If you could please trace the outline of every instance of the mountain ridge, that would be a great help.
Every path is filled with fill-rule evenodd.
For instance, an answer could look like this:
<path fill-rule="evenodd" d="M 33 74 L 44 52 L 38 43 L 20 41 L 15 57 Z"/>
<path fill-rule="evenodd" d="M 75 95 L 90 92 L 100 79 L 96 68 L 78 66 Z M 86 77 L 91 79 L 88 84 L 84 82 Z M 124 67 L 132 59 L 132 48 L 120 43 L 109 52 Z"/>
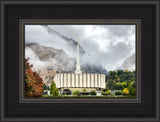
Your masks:
<path fill-rule="evenodd" d="M 74 73 L 74 72 L 76 68 L 76 60 L 68 57 L 63 50 L 59 49 L 56 49 L 52 47 L 48 47 L 40 45 L 36 43 L 27 43 L 25 46 L 25 51 L 28 52 L 24 54 L 28 54 L 24 57 L 28 58 L 29 56 L 29 61 L 32 65 L 33 63 L 33 70 L 37 72 L 42 78 L 45 84 L 50 85 L 54 78 L 54 74 L 55 76 L 56 72 L 67 73 Z M 103 68 L 100 66 L 95 66 L 88 64 L 85 65 L 81 65 L 81 68 L 83 72 L 90 73 L 97 73 L 108 74 L 108 71 L 107 71 Z"/>

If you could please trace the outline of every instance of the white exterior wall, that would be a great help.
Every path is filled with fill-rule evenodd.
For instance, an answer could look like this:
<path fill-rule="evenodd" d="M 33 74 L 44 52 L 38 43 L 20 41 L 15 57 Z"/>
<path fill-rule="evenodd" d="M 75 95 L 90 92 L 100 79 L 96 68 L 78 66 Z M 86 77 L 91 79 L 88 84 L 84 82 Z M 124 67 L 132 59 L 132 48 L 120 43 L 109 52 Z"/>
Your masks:
<path fill-rule="evenodd" d="M 80 81 L 79 85 L 81 86 L 78 87 L 82 87 L 82 74 L 78 75 L 80 76 L 80 80 L 79 83 Z"/>
<path fill-rule="evenodd" d="M 71 80 L 71 75 L 72 74 L 68 73 L 68 81 L 67 79 L 68 83 L 68 87 L 71 87 L 71 84 L 70 86 L 72 79 Z"/>
<path fill-rule="evenodd" d="M 74 78 L 74 73 L 72 73 L 72 80 L 71 87 L 75 87 L 74 84 L 75 83 Z"/>
<path fill-rule="evenodd" d="M 105 88 L 105 74 L 104 77 L 104 82 L 103 80 L 104 85 L 103 88 Z"/>
<path fill-rule="evenodd" d="M 64 82 L 63 86 L 66 87 L 66 73 L 64 73 L 64 79 L 63 77 Z"/>
<path fill-rule="evenodd" d="M 87 87 L 90 87 L 90 74 L 88 72 L 87 77 Z"/>
<path fill-rule="evenodd" d="M 97 80 L 98 82 L 97 78 L 97 74 L 95 74 L 95 87 L 99 87 L 97 85 Z"/>
<path fill-rule="evenodd" d="M 83 87 L 86 87 L 86 74 L 87 73 L 83 74 Z"/>
<path fill-rule="evenodd" d="M 86 88 L 87 86 L 87 88 L 94 87 L 105 88 L 105 75 L 103 74 L 95 74 L 85 73 L 81 74 L 69 73 L 59 73 L 55 75 L 54 80 L 56 84 L 57 88 L 66 87 L 82 87 Z"/>
<path fill-rule="evenodd" d="M 64 87 L 63 74 L 61 72 L 60 76 L 61 82 L 61 87 Z"/>
<path fill-rule="evenodd" d="M 78 74 L 76 74 L 76 86 L 74 87 L 78 87 Z"/>
<path fill-rule="evenodd" d="M 61 87 L 60 84 L 61 83 L 60 78 L 60 74 L 57 74 L 57 79 L 58 77 L 57 83 L 58 81 L 57 86 L 58 88 Z"/>
<path fill-rule="evenodd" d="M 99 78 L 101 78 L 99 73 L 98 76 L 98 87 L 100 87 L 100 85 L 101 79 Z"/>
<path fill-rule="evenodd" d="M 103 85 L 103 75 L 101 75 L 101 82 L 100 86 L 102 89 Z"/>
<path fill-rule="evenodd" d="M 66 87 L 68 87 L 68 73 L 66 73 Z"/>
<path fill-rule="evenodd" d="M 91 74 L 91 82 L 90 86 L 93 87 L 94 87 L 94 74 Z"/>

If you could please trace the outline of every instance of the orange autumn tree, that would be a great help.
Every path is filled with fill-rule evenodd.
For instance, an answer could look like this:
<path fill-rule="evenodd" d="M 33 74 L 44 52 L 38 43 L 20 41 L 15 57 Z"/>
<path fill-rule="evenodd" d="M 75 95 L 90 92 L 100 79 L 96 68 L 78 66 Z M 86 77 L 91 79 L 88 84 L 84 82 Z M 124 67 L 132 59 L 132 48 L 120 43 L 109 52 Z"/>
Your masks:
<path fill-rule="evenodd" d="M 25 60 L 25 96 L 28 97 L 38 97 L 42 95 L 44 90 L 43 87 L 44 84 L 41 77 L 40 77 L 38 73 L 34 72 L 33 72 L 31 68 L 34 66 L 29 64 L 31 63 L 28 62 L 29 58 L 28 58 L 26 59 Z"/>

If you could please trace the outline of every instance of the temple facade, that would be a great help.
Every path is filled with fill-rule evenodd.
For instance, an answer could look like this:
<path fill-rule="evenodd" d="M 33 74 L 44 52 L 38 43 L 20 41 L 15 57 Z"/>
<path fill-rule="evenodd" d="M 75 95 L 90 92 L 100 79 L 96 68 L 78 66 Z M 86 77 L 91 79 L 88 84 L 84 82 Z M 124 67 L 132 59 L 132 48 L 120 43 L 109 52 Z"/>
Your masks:
<path fill-rule="evenodd" d="M 55 79 L 54 80 L 57 88 L 105 88 L 105 76 L 104 74 L 90 73 L 58 73 L 55 75 Z"/>
<path fill-rule="evenodd" d="M 105 76 L 104 74 L 92 73 L 83 73 L 81 70 L 80 64 L 79 47 L 79 39 L 77 42 L 77 60 L 75 73 L 57 73 L 54 78 L 54 79 L 56 86 L 60 91 L 60 94 L 64 89 L 68 89 L 72 91 L 78 90 L 83 91 L 81 90 L 85 88 L 89 91 L 94 90 L 99 91 L 105 88 Z"/>

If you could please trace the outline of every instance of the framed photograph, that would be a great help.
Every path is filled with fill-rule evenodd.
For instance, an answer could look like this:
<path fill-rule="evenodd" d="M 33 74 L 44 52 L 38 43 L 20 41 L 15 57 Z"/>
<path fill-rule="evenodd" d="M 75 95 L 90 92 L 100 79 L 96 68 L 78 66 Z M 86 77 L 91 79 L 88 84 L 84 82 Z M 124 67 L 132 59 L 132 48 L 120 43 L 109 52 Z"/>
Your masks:
<path fill-rule="evenodd" d="M 111 19 L 50 19 L 46 20 L 22 19 L 20 21 L 20 40 L 20 49 L 26 50 L 24 54 L 20 52 L 20 69 L 22 69 L 22 79 L 20 76 L 20 81 L 26 81 L 19 84 L 21 102 L 70 102 L 81 102 L 79 103 L 88 102 L 86 103 L 95 102 L 140 102 L 140 97 L 141 93 L 140 90 L 141 82 L 140 73 L 140 64 L 141 60 L 140 51 L 135 48 L 140 47 L 141 43 L 140 36 L 140 20 L 132 19 L 125 20 Z M 38 80 L 33 84 L 35 76 L 42 80 Z M 81 43 L 80 38 L 74 39 L 81 36 Z M 139 67 L 139 68 L 136 72 L 136 67 Z M 31 85 L 33 85 L 31 89 Z"/>
<path fill-rule="evenodd" d="M 145 121 L 159 121 L 159 43 L 159 1 L 42 1 L 11 1 L 1 1 L 1 121 L 63 121 Z"/>

